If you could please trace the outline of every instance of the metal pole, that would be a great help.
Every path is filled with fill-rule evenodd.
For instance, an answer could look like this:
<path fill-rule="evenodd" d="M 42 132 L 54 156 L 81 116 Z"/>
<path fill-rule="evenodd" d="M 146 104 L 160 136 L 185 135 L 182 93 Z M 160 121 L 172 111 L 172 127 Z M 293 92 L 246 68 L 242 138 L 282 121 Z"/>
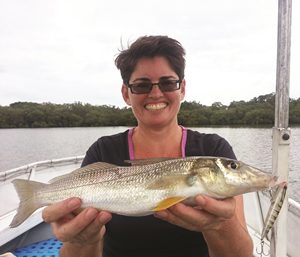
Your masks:
<path fill-rule="evenodd" d="M 288 166 L 289 158 L 290 130 L 288 126 L 289 116 L 289 86 L 290 64 L 291 27 L 291 22 L 292 0 L 278 0 L 278 27 L 277 50 L 277 64 L 276 85 L 275 108 L 275 123 L 273 129 L 273 158 L 272 165 L 273 173 L 279 177 L 279 180 L 283 180 L 288 181 L 289 164 Z M 288 193 L 276 224 L 272 232 L 271 245 L 271 257 L 287 257 L 287 233 Z"/>

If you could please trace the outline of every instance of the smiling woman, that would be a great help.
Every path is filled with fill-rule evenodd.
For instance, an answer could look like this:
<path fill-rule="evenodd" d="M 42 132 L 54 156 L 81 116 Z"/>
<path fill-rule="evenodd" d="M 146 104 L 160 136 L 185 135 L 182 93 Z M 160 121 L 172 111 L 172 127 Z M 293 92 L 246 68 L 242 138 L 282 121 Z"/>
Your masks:
<path fill-rule="evenodd" d="M 180 202 L 165 210 L 158 211 L 154 215 L 142 217 L 127 217 L 92 208 L 88 208 L 81 212 L 79 210 L 81 203 L 80 199 L 74 198 L 54 204 L 44 209 L 43 214 L 45 221 L 51 223 L 53 231 L 57 238 L 64 242 L 61 252 L 61 256 L 135 256 L 198 256 L 232 256 L 249 257 L 252 253 L 252 242 L 246 228 L 242 196 L 234 196 L 221 201 L 208 197 L 198 195 L 193 200 L 195 206 L 190 206 Z M 185 96 L 186 82 L 184 77 L 185 61 L 184 57 L 185 51 L 179 42 L 166 36 L 144 36 L 136 40 L 127 50 L 123 50 L 116 59 L 116 65 L 120 70 L 123 82 L 122 87 L 122 95 L 125 102 L 130 105 L 137 121 L 136 127 L 114 135 L 101 137 L 89 148 L 83 161 L 82 166 L 97 162 L 106 162 L 121 166 L 128 165 L 125 160 L 156 158 L 174 158 L 192 156 L 215 156 L 236 159 L 232 149 L 226 140 L 215 134 L 205 134 L 187 129 L 179 125 L 177 117 L 181 103 Z M 178 194 L 174 193 L 170 199 L 178 198 Z M 238 246 L 234 243 L 239 240 Z"/>

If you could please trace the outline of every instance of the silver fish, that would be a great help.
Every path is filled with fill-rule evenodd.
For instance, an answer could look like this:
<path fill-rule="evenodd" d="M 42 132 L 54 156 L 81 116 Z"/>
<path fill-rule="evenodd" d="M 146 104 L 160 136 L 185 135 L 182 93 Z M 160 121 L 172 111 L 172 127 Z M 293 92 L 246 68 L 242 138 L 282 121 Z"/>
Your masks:
<path fill-rule="evenodd" d="M 152 214 L 153 212 L 166 209 L 175 204 L 184 200 L 191 200 L 194 196 L 201 194 L 220 199 L 254 191 L 263 190 L 274 186 L 277 178 L 242 162 L 226 158 L 210 157 L 189 157 L 174 159 L 157 159 L 130 161 L 131 166 L 123 167 L 101 162 L 95 163 L 76 170 L 69 174 L 57 177 L 45 184 L 39 182 L 17 179 L 12 181 L 20 199 L 20 203 L 17 212 L 10 225 L 12 227 L 16 227 L 26 220 L 36 209 L 61 201 L 70 197 L 79 197 L 82 201 L 82 207 L 93 207 L 119 214 L 129 216 L 142 216 Z"/>

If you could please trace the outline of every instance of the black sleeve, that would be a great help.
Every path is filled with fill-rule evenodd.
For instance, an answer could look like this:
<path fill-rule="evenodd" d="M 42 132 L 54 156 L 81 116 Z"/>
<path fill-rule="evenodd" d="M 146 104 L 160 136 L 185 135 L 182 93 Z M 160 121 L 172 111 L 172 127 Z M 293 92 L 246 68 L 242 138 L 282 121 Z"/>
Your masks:
<path fill-rule="evenodd" d="M 186 148 L 186 155 L 189 156 L 212 156 L 223 157 L 232 159 L 236 159 L 236 157 L 230 144 L 222 137 L 216 134 L 210 134 L 200 133 L 196 131 L 188 130 L 188 137 Z"/>
<path fill-rule="evenodd" d="M 220 136 L 216 134 L 206 134 L 206 136 L 204 139 L 204 146 L 205 150 L 208 154 L 206 155 L 222 157 L 233 159 L 236 159 L 236 157 L 233 151 L 232 147 L 228 142 L 227 140 Z"/>
<path fill-rule="evenodd" d="M 82 162 L 81 167 L 82 167 L 95 162 L 98 162 L 102 161 L 101 148 L 101 138 L 99 139 L 91 145 L 87 151 L 85 156 Z"/>

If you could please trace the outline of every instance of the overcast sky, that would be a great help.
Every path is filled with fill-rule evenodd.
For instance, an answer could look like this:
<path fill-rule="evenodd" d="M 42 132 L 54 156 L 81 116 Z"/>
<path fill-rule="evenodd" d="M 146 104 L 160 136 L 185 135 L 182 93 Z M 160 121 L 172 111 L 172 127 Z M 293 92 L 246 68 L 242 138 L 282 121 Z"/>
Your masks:
<path fill-rule="evenodd" d="M 277 0 L 211 0 L 207 1 L 157 0 L 87 0 L 83 1 L 67 0 L 0 0 L 0 106 L 19 101 L 66 103 L 81 102 L 96 105 L 107 105 L 125 106 L 121 97 L 120 89 L 122 83 L 119 72 L 114 65 L 114 60 L 122 44 L 126 45 L 142 35 L 167 35 L 180 41 L 186 50 L 186 73 L 187 89 L 186 100 L 199 102 L 208 106 L 217 101 L 227 104 L 233 101 L 249 100 L 257 96 L 275 91 L 276 71 L 277 25 Z M 292 98 L 300 98 L 300 3 L 296 0 L 293 3 L 290 93 Z"/>

